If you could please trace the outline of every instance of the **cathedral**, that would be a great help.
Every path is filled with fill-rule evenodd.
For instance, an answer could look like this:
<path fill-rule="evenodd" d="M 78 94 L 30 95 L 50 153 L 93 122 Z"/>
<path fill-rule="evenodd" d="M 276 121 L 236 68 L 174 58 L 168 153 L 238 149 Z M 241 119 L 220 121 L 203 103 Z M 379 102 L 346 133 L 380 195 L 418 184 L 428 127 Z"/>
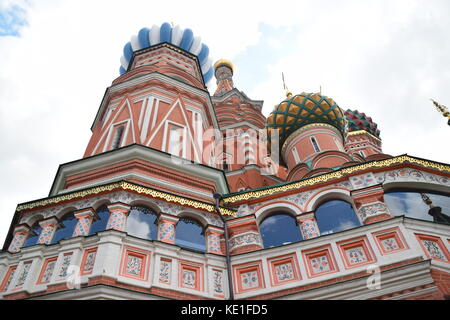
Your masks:
<path fill-rule="evenodd" d="M 450 165 L 408 155 L 383 154 L 380 130 L 372 118 L 360 110 L 341 108 L 334 99 L 317 92 L 287 92 L 267 118 L 262 113 L 263 101 L 248 96 L 237 88 L 233 80 L 235 69 L 230 60 L 211 61 L 208 47 L 191 29 L 164 23 L 141 29 L 124 47 L 118 76 L 106 90 L 91 127 L 92 134 L 82 158 L 59 166 L 47 197 L 18 204 L 0 255 L 0 299 L 58 300 L 63 299 L 155 300 L 160 299 L 244 300 L 249 299 L 332 300 L 450 300 Z M 218 84 L 213 94 L 207 87 L 212 80 Z"/>

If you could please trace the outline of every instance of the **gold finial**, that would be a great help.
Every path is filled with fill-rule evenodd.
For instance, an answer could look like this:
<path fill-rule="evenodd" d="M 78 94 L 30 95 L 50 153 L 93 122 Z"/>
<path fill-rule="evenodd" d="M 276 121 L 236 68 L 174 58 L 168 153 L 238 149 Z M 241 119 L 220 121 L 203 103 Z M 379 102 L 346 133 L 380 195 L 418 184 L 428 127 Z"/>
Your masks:
<path fill-rule="evenodd" d="M 450 113 L 446 106 L 444 106 L 435 101 L 436 100 L 431 99 L 431 100 L 440 113 L 445 117 L 447 117 L 449 119 L 448 123 L 450 126 Z"/>
<path fill-rule="evenodd" d="M 292 97 L 293 93 L 292 95 L 292 92 L 290 92 L 286 85 L 284 77 L 284 73 L 282 71 L 282 75 L 283 87 L 286 92 L 286 97 L 288 98 Z"/>

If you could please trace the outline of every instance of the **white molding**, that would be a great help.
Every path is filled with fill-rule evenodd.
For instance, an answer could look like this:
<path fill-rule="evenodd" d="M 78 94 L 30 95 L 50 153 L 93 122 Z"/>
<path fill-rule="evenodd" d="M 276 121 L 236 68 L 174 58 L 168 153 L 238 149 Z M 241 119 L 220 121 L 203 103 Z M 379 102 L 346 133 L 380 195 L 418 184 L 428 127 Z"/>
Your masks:
<path fill-rule="evenodd" d="M 217 192 L 224 194 L 229 193 L 227 182 L 223 172 L 208 166 L 192 163 L 186 160 L 179 163 L 172 162 L 171 155 L 150 148 L 138 145 L 131 145 L 123 149 L 119 149 L 106 153 L 97 155 L 89 158 L 85 158 L 74 163 L 70 163 L 61 165 L 55 178 L 54 184 L 49 195 L 52 196 L 67 192 L 64 188 L 65 177 L 88 171 L 93 170 L 120 162 L 132 159 L 138 159 L 158 164 L 164 167 L 171 169 L 214 182 L 217 188 Z"/>

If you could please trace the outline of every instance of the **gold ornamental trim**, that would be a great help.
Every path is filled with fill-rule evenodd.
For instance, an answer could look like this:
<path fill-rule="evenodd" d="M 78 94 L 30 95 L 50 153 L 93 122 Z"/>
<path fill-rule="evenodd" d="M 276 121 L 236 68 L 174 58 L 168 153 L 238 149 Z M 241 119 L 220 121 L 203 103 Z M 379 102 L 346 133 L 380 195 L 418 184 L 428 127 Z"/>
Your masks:
<path fill-rule="evenodd" d="M 216 212 L 214 205 L 174 195 L 146 187 L 127 182 L 119 182 L 91 188 L 54 197 L 18 205 L 16 210 L 18 211 L 34 209 L 36 208 L 54 204 L 61 202 L 73 200 L 86 197 L 113 190 L 119 189 L 132 191 L 141 194 L 143 194 L 169 202 L 178 204 L 183 206 L 187 206 L 209 212 L 214 213 Z M 236 212 L 229 209 L 220 207 L 220 213 L 223 215 L 235 216 Z"/>
<path fill-rule="evenodd" d="M 395 165 L 407 163 L 415 164 L 423 167 L 437 170 L 446 173 L 450 173 L 450 165 L 437 163 L 431 161 L 414 158 L 406 155 L 395 157 L 388 159 L 378 160 L 364 164 L 353 166 L 354 167 L 343 168 L 337 171 L 314 177 L 291 184 L 269 188 L 263 190 L 251 191 L 236 195 L 223 198 L 223 203 L 228 204 L 251 199 L 257 199 L 277 193 L 285 192 L 320 183 L 326 182 L 344 177 L 353 173 L 367 169 L 385 167 L 389 167 Z"/>

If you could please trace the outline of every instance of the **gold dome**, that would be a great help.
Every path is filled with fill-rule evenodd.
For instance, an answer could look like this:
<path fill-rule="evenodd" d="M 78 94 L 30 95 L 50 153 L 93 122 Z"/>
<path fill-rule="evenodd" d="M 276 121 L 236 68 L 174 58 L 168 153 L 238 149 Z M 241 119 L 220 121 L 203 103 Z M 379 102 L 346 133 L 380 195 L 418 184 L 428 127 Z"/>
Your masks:
<path fill-rule="evenodd" d="M 215 62 L 214 66 L 214 70 L 217 70 L 218 67 L 223 66 L 228 66 L 232 71 L 233 74 L 234 72 L 234 66 L 231 61 L 230 61 L 226 59 L 221 59 L 216 62 Z"/>

